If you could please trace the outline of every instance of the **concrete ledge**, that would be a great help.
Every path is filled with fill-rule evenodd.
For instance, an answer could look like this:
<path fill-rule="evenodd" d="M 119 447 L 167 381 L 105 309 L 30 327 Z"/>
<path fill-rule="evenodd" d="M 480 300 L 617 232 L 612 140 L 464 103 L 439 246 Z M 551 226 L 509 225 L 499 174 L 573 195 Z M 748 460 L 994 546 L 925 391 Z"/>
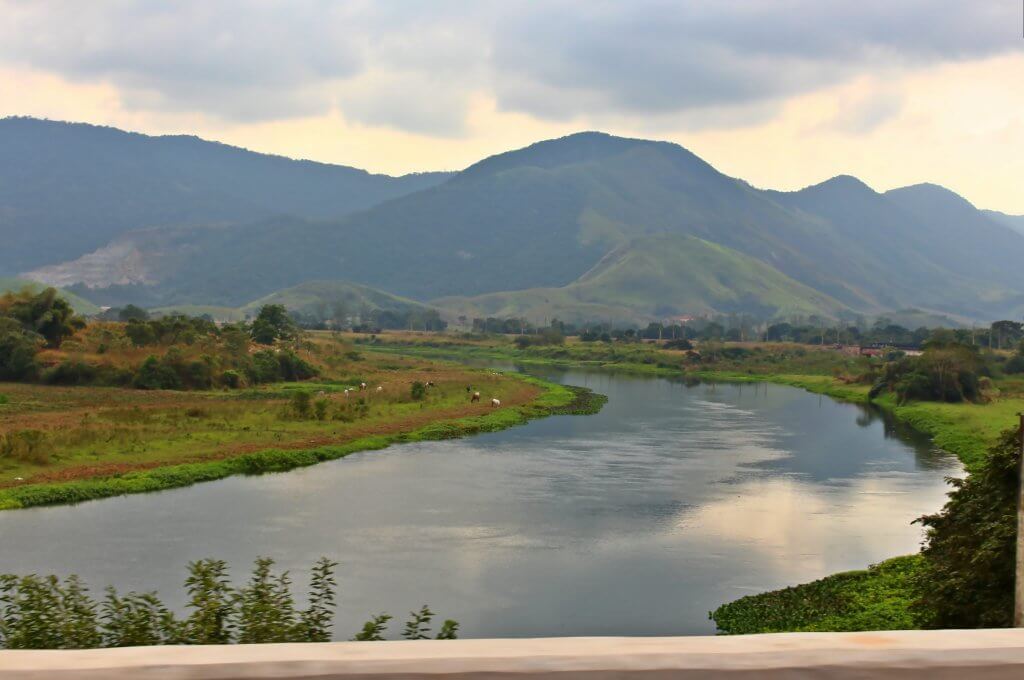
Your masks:
<path fill-rule="evenodd" d="M 110 680 L 123 679 L 158 680 L 326 679 L 405 680 L 453 678 L 468 680 L 525 680 L 550 678 L 561 680 L 682 680 L 718 678 L 801 679 L 927 678 L 931 680 L 1024 678 L 1024 629 L 1002 630 L 869 632 L 855 633 L 781 634 L 755 636 L 648 638 L 568 638 L 301 644 L 135 648 L 71 651 L 0 651 L 0 680 Z"/>

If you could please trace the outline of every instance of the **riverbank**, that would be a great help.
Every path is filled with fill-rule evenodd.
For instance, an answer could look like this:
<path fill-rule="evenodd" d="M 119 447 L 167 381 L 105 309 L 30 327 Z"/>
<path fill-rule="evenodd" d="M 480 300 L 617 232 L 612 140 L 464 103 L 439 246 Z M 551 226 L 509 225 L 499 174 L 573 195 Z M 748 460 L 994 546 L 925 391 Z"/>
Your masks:
<path fill-rule="evenodd" d="M 532 356 L 533 350 L 521 351 L 510 348 L 472 348 L 468 354 L 530 365 L 577 366 L 624 371 L 631 373 L 726 382 L 765 382 L 795 387 L 845 402 L 871 404 L 891 414 L 897 420 L 929 436 L 936 446 L 957 456 L 969 473 L 977 470 L 1003 431 L 1016 425 L 1024 404 L 1017 391 L 1009 390 L 987 404 L 923 402 L 898 403 L 892 394 L 869 400 L 869 386 L 848 379 L 856 374 L 854 360 L 823 350 L 794 349 L 788 355 L 796 360 L 778 362 L 778 367 L 770 367 L 765 360 L 744 365 L 742 358 L 726 362 L 728 369 L 709 370 L 698 368 L 673 355 L 658 357 L 655 351 L 642 346 L 617 352 L 614 348 L 595 348 L 577 345 L 568 349 L 546 348 L 547 356 Z M 920 627 L 913 605 L 919 598 L 917 576 L 923 560 L 919 555 L 892 558 L 865 569 L 830 575 L 813 582 L 744 597 L 724 604 L 709 614 L 723 633 L 733 634 L 810 631 L 894 630 Z M 460 355 L 455 346 L 443 348 L 414 348 L 413 353 L 443 351 L 447 356 Z M 813 373 L 788 372 L 790 368 L 811 368 L 829 372 Z M 591 360 L 576 361 L 569 356 L 589 356 Z M 617 363 L 613 353 L 624 359 Z M 563 352 L 568 356 L 551 356 Z"/>
<path fill-rule="evenodd" d="M 759 374 L 746 374 L 724 371 L 696 371 L 685 374 L 709 380 L 737 382 L 767 382 L 792 386 L 828 396 L 837 400 L 855 403 L 869 403 L 890 413 L 898 420 L 929 436 L 937 447 L 957 456 L 970 473 L 982 463 L 989 448 L 994 445 L 1003 431 L 1016 425 L 1018 413 L 1024 411 L 1024 399 L 1016 398 L 1001 399 L 987 404 L 926 402 L 897 403 L 895 397 L 889 394 L 870 400 L 868 396 L 869 386 L 862 384 L 850 384 L 825 375 Z"/>
<path fill-rule="evenodd" d="M 518 392 L 530 398 L 518 404 L 514 391 L 491 390 L 511 398 L 512 403 L 492 410 L 490 406 L 475 405 L 476 415 L 451 416 L 467 409 L 440 408 L 434 413 L 403 412 L 385 428 L 381 422 L 364 429 L 378 432 L 359 436 L 359 427 L 335 437 L 339 440 L 315 446 L 317 439 L 308 440 L 309 446 L 282 448 L 262 448 L 206 461 L 169 465 L 159 465 L 106 476 L 100 467 L 97 477 L 71 481 L 21 484 L 0 489 L 0 511 L 44 505 L 67 504 L 126 494 L 158 491 L 241 474 L 259 474 L 284 471 L 344 457 L 354 452 L 381 449 L 396 443 L 448 439 L 504 429 L 546 416 L 595 413 L 603 406 L 605 398 L 586 389 L 559 385 L 528 376 L 500 376 L 500 381 L 513 381 L 530 389 Z M 488 373 L 493 388 L 499 378 Z M 323 435 L 321 439 L 331 439 L 333 435 Z"/>
<path fill-rule="evenodd" d="M 613 345 L 573 342 L 565 345 L 533 347 L 522 350 L 509 343 L 460 343 L 453 340 L 407 342 L 384 342 L 367 347 L 375 352 L 430 358 L 488 361 L 506 361 L 526 366 L 579 367 L 658 377 L 737 382 L 764 382 L 793 386 L 842 401 L 874 405 L 890 413 L 898 420 L 929 436 L 936 446 L 957 456 L 969 472 L 984 461 L 987 450 L 997 441 L 1001 432 L 1017 424 L 1017 413 L 1024 412 L 1024 399 L 1016 396 L 1003 397 L 987 404 L 924 402 L 897 403 L 891 394 L 868 400 L 870 386 L 836 378 L 855 369 L 856 359 L 825 350 L 796 348 L 782 361 L 775 365 L 765 362 L 745 366 L 744 358 L 726 362 L 729 368 L 711 369 L 685 363 L 685 352 L 661 349 L 651 344 Z"/>

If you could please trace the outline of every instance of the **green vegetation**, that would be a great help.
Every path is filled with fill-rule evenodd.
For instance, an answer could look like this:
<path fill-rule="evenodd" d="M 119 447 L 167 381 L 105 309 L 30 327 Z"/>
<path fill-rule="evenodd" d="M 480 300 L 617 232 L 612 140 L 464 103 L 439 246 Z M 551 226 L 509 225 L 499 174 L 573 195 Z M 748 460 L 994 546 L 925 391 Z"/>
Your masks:
<path fill-rule="evenodd" d="M 1020 460 L 1020 430 L 1007 429 L 979 467 L 966 480 L 954 480 L 948 503 L 941 511 L 918 520 L 927 528 L 925 545 L 920 555 L 895 558 L 865 570 L 836 574 L 814 582 L 747 597 L 725 604 L 709 614 L 723 633 L 738 634 L 798 631 L 835 631 L 928 628 L 988 628 L 1012 626 L 1016 532 L 1017 496 Z"/>
<path fill-rule="evenodd" d="M 923 565 L 919 580 L 921 597 L 917 605 L 926 627 L 949 628 L 1010 627 L 1013 623 L 1013 598 L 1017 532 L 1016 519 L 1021 460 L 1021 432 L 1018 427 L 1005 431 L 980 468 L 964 480 L 954 480 L 948 502 L 939 513 L 923 517 L 920 521 L 926 528 L 926 544 L 922 551 Z"/>
<path fill-rule="evenodd" d="M 275 392 L 264 389 L 239 393 L 235 398 L 188 397 L 187 393 L 153 393 L 153 405 L 145 411 L 112 403 L 65 430 L 17 429 L 4 433 L 0 426 L 0 468 L 8 479 L 23 475 L 26 481 L 5 486 L 0 479 L 0 509 L 77 502 L 123 494 L 161 490 L 241 474 L 279 472 L 401 442 L 447 439 L 502 429 L 547 415 L 592 413 L 600 409 L 604 399 L 584 389 L 561 386 L 525 376 L 504 377 L 455 369 L 434 368 L 431 373 L 437 385 L 415 400 L 409 391 L 369 391 L 366 396 L 341 396 L 342 386 L 323 383 L 306 386 L 288 383 Z M 504 401 L 500 410 L 480 405 L 469 409 L 464 385 L 484 386 Z M 35 387 L 23 390 L 18 404 L 31 405 L 39 392 L 55 388 Z M 381 365 L 360 359 L 366 376 L 380 375 Z M 412 364 L 385 370 L 424 370 L 424 366 Z M 86 398 L 94 405 L 99 395 L 72 395 L 73 399 Z M 69 409 L 52 395 L 54 409 Z M 319 387 L 327 396 L 314 399 L 311 393 Z M 41 423 L 50 422 L 45 412 L 37 413 Z M 273 441 L 292 446 L 274 449 Z M 33 483 L 32 475 L 41 476 L 44 481 Z M 107 400 L 118 393 L 102 395 Z"/>
<path fill-rule="evenodd" d="M 86 585 L 75 575 L 69 577 L 0 575 L 0 649 L 77 649 L 163 645 L 207 645 L 300 642 L 330 642 L 336 605 L 335 562 L 323 557 L 312 566 L 306 608 L 298 609 L 292 596 L 289 572 L 273 573 L 274 560 L 257 557 L 249 582 L 236 589 L 229 581 L 227 564 L 222 560 L 206 559 L 190 563 L 184 586 L 188 596 L 187 615 L 179 618 L 163 604 L 155 592 L 119 594 L 113 586 L 107 588 L 101 601 L 93 599 Z M 402 635 L 405 639 L 429 639 L 433 612 L 425 606 L 411 613 Z M 352 640 L 381 640 L 390 616 L 385 614 L 373 617 Z M 435 639 L 456 639 L 458 623 L 447 619 Z"/>
<path fill-rule="evenodd" d="M 37 282 L 25 279 L 9 278 L 0 277 L 0 295 L 10 293 L 20 293 L 24 291 L 37 295 L 45 291 L 48 287 Z M 87 316 L 91 316 L 99 314 L 101 310 L 98 306 L 87 300 L 66 290 L 57 289 L 58 296 L 68 302 L 76 314 Z"/>
<path fill-rule="evenodd" d="M 281 305 L 306 328 L 345 330 L 355 326 L 370 329 L 444 330 L 446 323 L 442 320 L 438 310 L 418 302 L 364 286 L 342 281 L 309 281 L 294 287 L 279 291 L 242 307 L 238 312 L 243 315 L 253 315 L 264 305 Z"/>
<path fill-rule="evenodd" d="M 594 319 L 612 320 L 618 323 L 636 324 L 669 314 L 741 311 L 767 317 L 817 314 L 832 318 L 846 308 L 841 303 L 786 276 L 763 262 L 721 245 L 692 236 L 662 234 L 634 239 L 608 254 L 594 267 L 568 286 L 487 294 L 471 298 L 445 298 L 435 301 L 438 305 L 464 316 L 526 317 L 531 319 L 557 318 L 576 323 Z"/>
<path fill-rule="evenodd" d="M 256 318 L 253 322 L 250 333 L 255 342 L 265 345 L 273 345 L 277 340 L 286 341 L 297 339 L 299 330 L 283 305 L 277 304 L 266 304 L 261 307 Z"/>
<path fill-rule="evenodd" d="M 918 596 L 917 579 L 923 559 L 919 556 L 905 556 L 887 560 L 868 569 L 835 574 L 813 582 L 783 589 L 744 597 L 724 605 L 708 614 L 722 633 L 731 634 L 915 629 L 921 625 L 913 609 Z"/>
<path fill-rule="evenodd" d="M 207 319 L 181 316 L 150 318 L 145 310 L 129 305 L 118 312 L 128 323 L 97 323 L 87 326 L 51 288 L 37 294 L 25 291 L 0 297 L 0 380 L 35 381 L 56 385 L 133 386 L 140 389 L 193 389 L 230 388 L 282 381 L 306 380 L 319 374 L 310 362 L 310 344 L 303 341 L 300 331 L 282 307 L 267 305 L 251 327 L 243 323 L 220 326 Z M 267 347 L 258 350 L 250 346 L 250 338 Z M 144 358 L 132 350 L 147 348 Z"/>

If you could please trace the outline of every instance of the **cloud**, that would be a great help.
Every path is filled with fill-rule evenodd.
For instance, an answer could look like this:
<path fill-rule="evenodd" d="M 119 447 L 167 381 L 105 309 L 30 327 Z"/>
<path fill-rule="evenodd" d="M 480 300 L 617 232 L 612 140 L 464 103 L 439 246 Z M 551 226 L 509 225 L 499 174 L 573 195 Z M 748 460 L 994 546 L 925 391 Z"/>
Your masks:
<path fill-rule="evenodd" d="M 871 132 L 887 121 L 891 120 L 899 114 L 903 108 L 903 98 L 899 93 L 882 91 L 858 100 L 847 102 L 840 102 L 842 107 L 830 124 L 833 129 L 849 134 L 860 135 Z"/>
<path fill-rule="evenodd" d="M 471 100 L 480 94 L 493 98 L 500 110 L 527 114 L 543 120 L 563 121 L 581 117 L 677 117 L 682 126 L 732 125 L 772 114 L 781 100 L 870 73 L 976 59 L 1024 48 L 1017 32 L 1020 8 L 1015 4 L 924 0 L 837 2 L 796 0 L 768 3 L 752 0 L 700 0 L 684 3 L 655 0 L 554 0 L 546 3 L 370 1 L 284 0 L 179 0 L 174 3 L 113 0 L 84 3 L 0 0 L 0 66 L 22 65 L 78 82 L 111 84 L 129 109 L 159 112 L 195 112 L 233 122 L 259 122 L 339 112 L 352 121 L 424 134 L 457 135 L 464 132 Z M 884 101 L 853 116 L 850 131 L 885 116 Z"/>

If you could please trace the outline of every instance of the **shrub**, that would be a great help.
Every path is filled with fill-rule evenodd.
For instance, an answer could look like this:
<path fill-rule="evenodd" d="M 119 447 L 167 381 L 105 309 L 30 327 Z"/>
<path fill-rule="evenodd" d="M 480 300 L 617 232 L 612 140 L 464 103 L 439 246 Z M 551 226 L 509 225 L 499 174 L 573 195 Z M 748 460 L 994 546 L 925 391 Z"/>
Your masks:
<path fill-rule="evenodd" d="M 242 375 L 236 370 L 230 369 L 224 371 L 221 375 L 221 383 L 226 387 L 233 389 L 239 388 L 242 384 Z"/>
<path fill-rule="evenodd" d="M 1003 368 L 1004 372 L 1008 374 L 1017 374 L 1024 373 L 1024 355 L 1018 353 L 1012 356 L 1005 364 Z"/>
<path fill-rule="evenodd" d="M 291 395 L 290 404 L 291 413 L 297 418 L 302 419 L 308 419 L 312 413 L 311 396 L 309 392 L 303 391 L 296 391 Z"/>
<path fill-rule="evenodd" d="M 113 587 L 108 587 L 103 602 L 97 603 L 76 575 L 62 581 L 56 577 L 0 575 L 0 647 L 11 649 L 73 649 L 154 645 L 173 645 L 308 642 L 330 641 L 336 604 L 335 562 L 322 557 L 311 569 L 306 609 L 299 609 L 295 604 L 288 572 L 274 574 L 274 560 L 262 557 L 256 559 L 250 580 L 240 588 L 233 588 L 228 578 L 228 565 L 222 560 L 204 559 L 189 564 L 185 587 L 188 598 L 185 617 L 179 618 L 152 592 L 119 594 Z M 412 614 L 402 634 L 406 639 L 429 639 L 433 612 L 425 605 Z M 366 623 L 353 640 L 382 640 L 391 616 L 383 613 Z M 456 639 L 459 623 L 446 619 L 436 639 Z"/>
<path fill-rule="evenodd" d="M 181 389 L 181 383 L 177 373 L 169 366 L 162 362 L 156 357 L 151 355 L 140 365 L 133 382 L 135 387 L 141 389 Z"/>
<path fill-rule="evenodd" d="M 12 319 L 0 316 L 0 380 L 26 380 L 34 378 L 38 372 L 38 366 L 35 358 L 42 341 L 39 335 L 24 330 L 20 323 Z"/>
<path fill-rule="evenodd" d="M 49 449 L 46 445 L 48 439 L 43 431 L 30 429 L 11 432 L 5 435 L 0 433 L 0 460 L 6 459 L 35 464 L 45 464 L 49 462 Z"/>
<path fill-rule="evenodd" d="M 927 626 L 941 628 L 1006 627 L 1012 625 L 1016 531 L 1017 496 L 1019 480 L 1020 448 L 1019 429 L 1005 431 L 1000 442 L 991 449 L 982 467 L 965 479 L 950 480 L 953 487 L 947 503 L 939 513 L 922 517 L 919 521 L 926 529 L 926 541 L 922 553 L 925 560 L 920 579 L 920 589 L 925 595 L 918 604 Z"/>
<path fill-rule="evenodd" d="M 197 389 L 209 389 L 213 383 L 213 375 L 212 366 L 210 361 L 197 360 L 189 363 L 186 368 L 187 382 L 190 387 Z"/>
<path fill-rule="evenodd" d="M 85 385 L 95 383 L 98 372 L 96 367 L 83 362 L 69 359 L 44 373 L 43 381 L 49 384 L 70 385 Z"/>
<path fill-rule="evenodd" d="M 426 387 L 424 383 L 420 381 L 414 381 L 411 386 L 410 391 L 411 400 L 418 401 L 424 399 L 426 395 Z"/>

